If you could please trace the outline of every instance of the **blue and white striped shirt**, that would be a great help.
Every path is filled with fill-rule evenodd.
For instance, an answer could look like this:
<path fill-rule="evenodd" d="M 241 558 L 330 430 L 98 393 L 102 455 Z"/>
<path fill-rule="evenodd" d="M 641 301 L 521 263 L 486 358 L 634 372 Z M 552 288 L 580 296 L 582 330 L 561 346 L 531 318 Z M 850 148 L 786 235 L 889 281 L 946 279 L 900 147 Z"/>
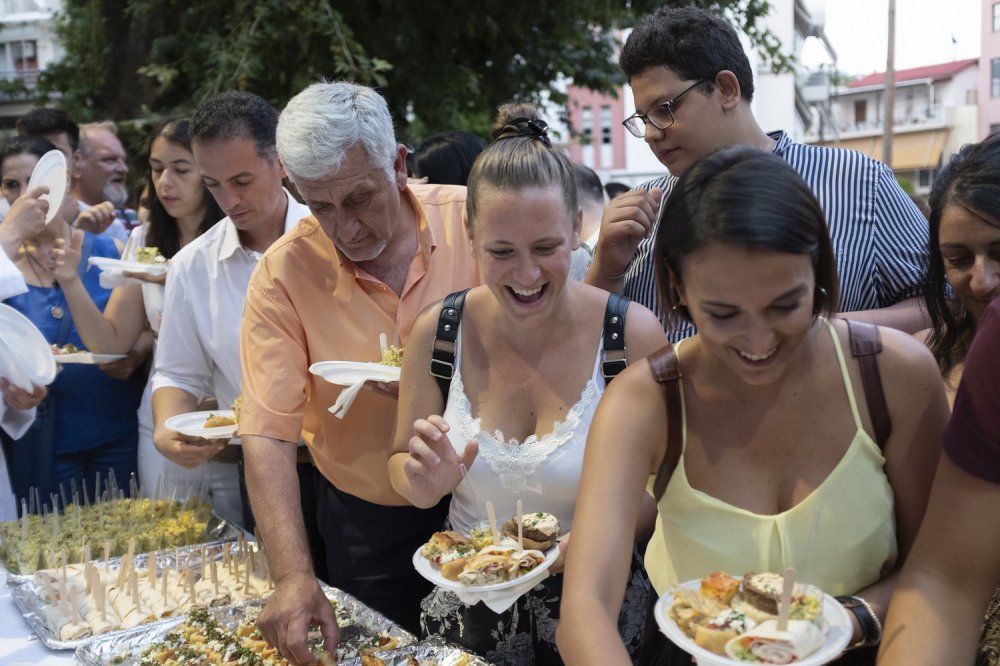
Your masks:
<path fill-rule="evenodd" d="M 837 266 L 841 300 L 837 309 L 842 312 L 883 308 L 917 295 L 928 263 L 928 223 L 909 197 L 899 186 L 891 170 L 883 164 L 856 151 L 800 144 L 792 141 L 782 130 L 768 134 L 777 142 L 772 152 L 788 162 L 812 189 L 825 213 Z M 650 236 L 641 242 L 625 277 L 624 295 L 656 312 L 664 322 L 670 340 L 676 341 L 693 335 L 697 330 L 690 324 L 672 327 L 660 311 L 654 280 L 652 254 L 656 228 L 655 224 Z M 640 185 L 638 189 L 649 190 L 657 186 L 664 191 L 664 202 L 678 179 L 668 174 Z"/>

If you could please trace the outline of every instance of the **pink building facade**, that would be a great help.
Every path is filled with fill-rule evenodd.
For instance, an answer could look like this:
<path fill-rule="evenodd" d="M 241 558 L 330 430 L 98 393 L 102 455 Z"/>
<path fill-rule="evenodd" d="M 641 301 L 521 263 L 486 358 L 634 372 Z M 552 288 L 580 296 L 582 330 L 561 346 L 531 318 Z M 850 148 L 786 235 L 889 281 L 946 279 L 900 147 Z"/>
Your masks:
<path fill-rule="evenodd" d="M 569 99 L 567 104 L 569 121 L 575 135 L 568 146 L 571 159 L 595 170 L 604 180 L 610 171 L 624 171 L 626 164 L 626 153 L 625 149 L 626 131 L 622 125 L 625 115 L 622 97 L 614 98 L 572 85 L 567 92 Z"/>
<path fill-rule="evenodd" d="M 982 139 L 994 132 L 1000 131 L 1000 0 L 982 0 L 980 65 L 979 70 L 979 135 Z"/>

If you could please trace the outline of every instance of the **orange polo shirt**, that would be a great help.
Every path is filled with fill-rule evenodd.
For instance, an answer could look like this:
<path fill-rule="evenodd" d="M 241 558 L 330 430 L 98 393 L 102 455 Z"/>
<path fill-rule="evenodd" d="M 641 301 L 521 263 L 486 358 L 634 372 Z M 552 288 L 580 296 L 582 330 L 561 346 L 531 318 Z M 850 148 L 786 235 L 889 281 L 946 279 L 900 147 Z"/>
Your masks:
<path fill-rule="evenodd" d="M 339 489 L 370 502 L 388 506 L 408 503 L 391 488 L 387 470 L 397 409 L 396 400 L 362 389 L 344 419 L 335 418 L 328 410 L 345 387 L 331 384 L 307 371 L 312 362 L 336 360 L 376 362 L 380 360 L 379 333 L 397 334 L 398 346 L 405 347 L 415 318 L 425 306 L 439 300 L 452 291 L 479 284 L 478 268 L 470 252 L 466 235 L 465 187 L 415 184 L 403 192 L 418 215 L 418 249 L 408 271 L 401 298 L 338 251 L 313 216 L 303 219 L 296 228 L 273 244 L 260 260 L 248 287 L 242 327 L 241 358 L 243 371 L 242 406 L 239 427 L 240 435 L 262 435 L 294 443 L 303 437 L 320 472 Z"/>

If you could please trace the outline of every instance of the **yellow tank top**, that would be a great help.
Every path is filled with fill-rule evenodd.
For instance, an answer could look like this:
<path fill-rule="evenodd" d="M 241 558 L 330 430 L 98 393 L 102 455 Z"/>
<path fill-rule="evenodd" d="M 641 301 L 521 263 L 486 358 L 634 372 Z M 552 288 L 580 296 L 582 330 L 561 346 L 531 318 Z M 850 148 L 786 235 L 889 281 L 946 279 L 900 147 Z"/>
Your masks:
<path fill-rule="evenodd" d="M 729 504 L 693 488 L 686 477 L 683 452 L 659 505 L 655 531 L 646 552 L 645 565 L 655 588 L 660 595 L 677 583 L 700 578 L 717 570 L 740 576 L 749 571 L 783 571 L 786 566 L 795 566 L 808 581 L 832 595 L 852 594 L 880 579 L 882 566 L 896 554 L 893 491 L 883 470 L 884 459 L 878 446 L 863 428 L 839 339 L 832 325 L 826 322 L 835 346 L 856 429 L 848 450 L 827 478 L 802 502 L 777 515 L 760 515 Z M 683 444 L 686 448 L 686 415 L 683 408 L 683 379 L 681 382 Z M 818 526 L 813 546 L 808 545 L 814 520 Z M 649 478 L 648 489 L 651 495 L 655 474 Z"/>

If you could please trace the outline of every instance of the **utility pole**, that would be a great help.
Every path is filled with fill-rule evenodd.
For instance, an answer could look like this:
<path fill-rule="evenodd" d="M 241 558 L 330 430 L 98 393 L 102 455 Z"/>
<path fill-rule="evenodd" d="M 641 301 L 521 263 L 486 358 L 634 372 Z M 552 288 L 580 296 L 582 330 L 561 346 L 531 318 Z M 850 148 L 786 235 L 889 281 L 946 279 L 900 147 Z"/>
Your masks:
<path fill-rule="evenodd" d="M 883 162 L 892 169 L 892 154 L 894 122 L 895 75 L 894 64 L 895 22 L 895 0 L 888 0 L 888 41 L 885 84 L 886 88 L 885 96 L 886 102 L 883 123 L 884 127 L 883 142 Z"/>

